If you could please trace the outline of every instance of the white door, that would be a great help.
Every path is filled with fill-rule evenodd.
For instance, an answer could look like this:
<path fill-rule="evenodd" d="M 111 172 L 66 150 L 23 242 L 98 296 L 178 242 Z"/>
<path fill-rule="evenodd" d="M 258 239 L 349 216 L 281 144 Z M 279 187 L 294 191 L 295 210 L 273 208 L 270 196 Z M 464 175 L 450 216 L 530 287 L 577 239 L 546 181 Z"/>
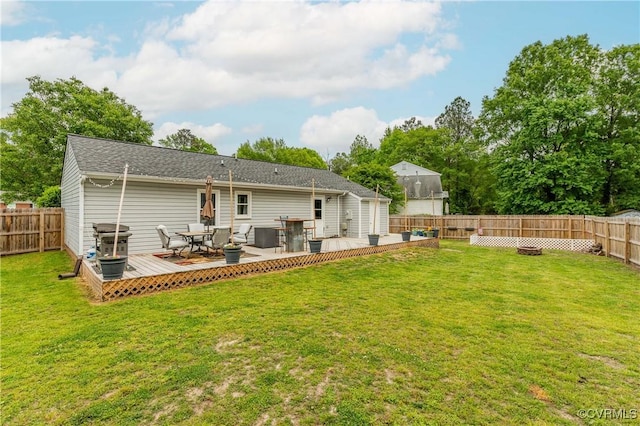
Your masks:
<path fill-rule="evenodd" d="M 377 211 L 375 211 L 375 230 L 374 227 L 374 207 L 376 203 L 373 201 L 369 201 L 369 234 L 380 234 L 380 222 L 381 218 L 380 217 L 381 207 L 379 202 L 377 206 Z"/>
<path fill-rule="evenodd" d="M 324 198 L 314 198 L 314 206 L 312 214 L 315 219 L 315 236 L 319 238 L 324 236 L 324 225 L 323 221 L 324 205 Z"/>

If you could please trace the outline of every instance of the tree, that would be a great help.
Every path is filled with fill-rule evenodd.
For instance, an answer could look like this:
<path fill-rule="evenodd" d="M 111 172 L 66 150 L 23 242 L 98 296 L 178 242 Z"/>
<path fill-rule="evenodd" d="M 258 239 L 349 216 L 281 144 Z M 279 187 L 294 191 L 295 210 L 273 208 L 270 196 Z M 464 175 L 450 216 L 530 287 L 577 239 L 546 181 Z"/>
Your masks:
<path fill-rule="evenodd" d="M 456 97 L 445 109 L 445 110 L 435 121 L 436 128 L 444 130 L 448 133 L 442 148 L 443 166 L 438 171 L 442 174 L 443 186 L 449 191 L 450 213 L 477 214 L 486 212 L 493 201 L 486 198 L 492 191 L 486 185 L 491 185 L 492 179 L 487 179 L 490 175 L 487 162 L 479 159 L 486 154 L 478 140 L 474 135 L 475 121 L 470 109 L 470 103 L 461 97 Z"/>
<path fill-rule="evenodd" d="M 629 46 L 619 46 L 602 53 L 595 91 L 595 97 L 600 119 L 600 155 L 603 160 L 604 176 L 604 183 L 600 201 L 608 213 L 628 208 L 640 208 L 640 83 L 640 43 Z"/>
<path fill-rule="evenodd" d="M 352 167 L 346 174 L 350 180 L 374 191 L 379 184 L 379 193 L 391 199 L 390 210 L 391 213 L 397 213 L 399 209 L 399 205 L 404 202 L 404 192 L 402 187 L 398 184 L 396 175 L 389 167 L 373 163 Z"/>
<path fill-rule="evenodd" d="M 179 129 L 176 133 L 169 135 L 165 138 L 159 140 L 159 144 L 164 147 L 176 149 L 184 151 L 212 154 L 216 155 L 218 153 L 215 147 L 204 140 L 192 134 L 190 129 Z"/>
<path fill-rule="evenodd" d="M 337 154 L 328 162 L 329 170 L 337 174 L 342 175 L 344 171 L 348 170 L 353 165 L 350 158 L 348 154 L 342 152 Z"/>
<path fill-rule="evenodd" d="M 402 126 L 399 127 L 400 130 L 404 132 L 408 132 L 419 128 L 424 127 L 423 123 L 419 120 L 414 117 L 412 117 L 404 122 Z"/>
<path fill-rule="evenodd" d="M 600 214 L 604 212 L 600 199 L 605 178 L 600 154 L 598 133 L 600 120 L 596 113 L 597 103 L 593 94 L 601 51 L 590 43 L 585 35 L 557 40 L 546 46 L 539 42 L 526 46 L 510 64 L 502 86 L 496 90 L 492 98 L 484 97 L 480 119 L 488 145 L 492 147 L 493 170 L 497 180 L 497 207 L 500 213 L 513 214 Z"/>
<path fill-rule="evenodd" d="M 3 199 L 7 202 L 17 199 L 37 199 L 47 187 L 60 185 L 67 134 L 71 133 L 89 136 L 106 138 L 150 145 L 153 132 L 152 123 L 143 120 L 140 112 L 106 88 L 98 92 L 90 88 L 76 78 L 65 80 L 60 79 L 50 82 L 35 76 L 27 79 L 29 83 L 29 92 L 18 102 L 12 105 L 13 111 L 7 116 L 0 119 L 0 146 L 2 153 L 0 160 L 0 168 L 2 172 L 1 188 L 4 192 Z"/>
<path fill-rule="evenodd" d="M 304 148 L 288 147 L 282 139 L 275 140 L 269 137 L 258 139 L 253 145 L 248 141 L 242 144 L 238 149 L 236 154 L 238 158 L 248 159 L 276 163 L 325 169 L 327 168 L 327 164 L 317 152 L 308 148 Z"/>
<path fill-rule="evenodd" d="M 449 105 L 445 107 L 445 112 L 441 114 L 435 119 L 435 128 L 445 128 L 449 129 L 453 143 L 458 143 L 470 139 L 473 135 L 473 129 L 475 124 L 475 120 L 470 109 L 470 103 L 458 95 Z"/>
<path fill-rule="evenodd" d="M 376 160 L 376 150 L 373 146 L 367 139 L 365 136 L 357 135 L 354 140 L 350 146 L 350 150 L 349 157 L 353 165 L 362 165 L 370 163 Z"/>
<path fill-rule="evenodd" d="M 344 175 L 346 171 L 358 165 L 364 165 L 376 161 L 377 151 L 364 135 L 357 135 L 350 146 L 350 153 L 339 153 L 332 159 L 328 162 L 329 168 L 331 171 L 337 174 Z"/>

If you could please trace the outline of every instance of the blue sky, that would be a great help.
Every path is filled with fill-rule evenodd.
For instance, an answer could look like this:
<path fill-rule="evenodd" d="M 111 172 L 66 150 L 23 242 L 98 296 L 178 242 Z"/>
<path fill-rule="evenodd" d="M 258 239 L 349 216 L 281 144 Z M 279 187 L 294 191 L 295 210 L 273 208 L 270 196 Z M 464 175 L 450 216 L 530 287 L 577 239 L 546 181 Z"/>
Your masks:
<path fill-rule="evenodd" d="M 348 150 L 356 135 L 365 135 L 376 146 L 385 128 L 415 116 L 429 125 L 457 95 L 469 100 L 474 116 L 480 113 L 482 96 L 490 96 L 501 83 L 510 62 L 526 45 L 539 41 L 546 44 L 569 35 L 588 34 L 592 43 L 609 50 L 614 45 L 640 43 L 640 2 L 554 2 L 409 2 L 388 0 L 360 2 L 244 1 L 143 1 L 13 2 L 4 0 L 0 3 L 2 40 L 1 116 L 11 113 L 11 104 L 21 99 L 27 91 L 26 78 L 35 74 L 49 80 L 75 76 L 96 90 L 106 86 L 142 111 L 144 118 L 153 122 L 156 140 L 185 127 L 212 143 L 222 155 L 231 155 L 241 143 L 265 137 L 282 138 L 288 146 L 310 147 L 326 158 Z"/>

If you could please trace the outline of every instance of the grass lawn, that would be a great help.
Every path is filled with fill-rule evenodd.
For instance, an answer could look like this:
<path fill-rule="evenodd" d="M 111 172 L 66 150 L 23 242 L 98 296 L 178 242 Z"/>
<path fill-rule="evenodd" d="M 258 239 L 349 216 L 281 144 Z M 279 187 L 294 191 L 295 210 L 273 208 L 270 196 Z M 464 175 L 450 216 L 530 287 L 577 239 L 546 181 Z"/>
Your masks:
<path fill-rule="evenodd" d="M 613 260 L 584 254 L 545 250 L 542 256 L 518 256 L 515 249 L 472 248 L 465 242 L 441 241 L 441 250 L 418 248 L 331 263 L 283 273 L 270 274 L 97 305 L 89 303 L 79 279 L 57 280 L 57 274 L 72 270 L 73 262 L 61 251 L 1 258 L 1 424 L 107 424 L 111 425 L 164 424 L 266 424 L 611 424 L 613 417 L 628 417 L 613 422 L 637 422 L 640 408 L 640 273 Z M 586 410 L 587 419 L 579 419 L 579 410 Z"/>

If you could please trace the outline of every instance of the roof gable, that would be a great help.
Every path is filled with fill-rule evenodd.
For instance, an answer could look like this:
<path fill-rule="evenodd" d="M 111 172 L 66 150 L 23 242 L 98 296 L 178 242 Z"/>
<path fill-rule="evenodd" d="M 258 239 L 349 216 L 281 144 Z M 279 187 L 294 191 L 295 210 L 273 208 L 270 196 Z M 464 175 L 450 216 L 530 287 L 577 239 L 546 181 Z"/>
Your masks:
<path fill-rule="evenodd" d="M 215 181 L 228 181 L 230 169 L 233 173 L 233 181 L 237 183 L 265 185 L 276 187 L 289 187 L 306 188 L 311 191 L 313 179 L 317 190 L 347 191 L 363 198 L 375 198 L 375 192 L 327 170 L 250 160 L 224 156 L 190 152 L 161 147 L 69 134 L 67 138 L 67 148 L 72 148 L 80 173 L 86 175 L 117 175 L 123 173 L 125 164 L 130 164 L 128 173 L 133 179 L 137 176 L 151 179 L 179 181 L 205 181 L 207 176 L 211 175 Z"/>
<path fill-rule="evenodd" d="M 423 176 L 440 176 L 441 174 L 414 164 L 410 163 L 406 161 L 402 161 L 390 167 L 398 176 L 414 176 L 418 175 Z"/>

